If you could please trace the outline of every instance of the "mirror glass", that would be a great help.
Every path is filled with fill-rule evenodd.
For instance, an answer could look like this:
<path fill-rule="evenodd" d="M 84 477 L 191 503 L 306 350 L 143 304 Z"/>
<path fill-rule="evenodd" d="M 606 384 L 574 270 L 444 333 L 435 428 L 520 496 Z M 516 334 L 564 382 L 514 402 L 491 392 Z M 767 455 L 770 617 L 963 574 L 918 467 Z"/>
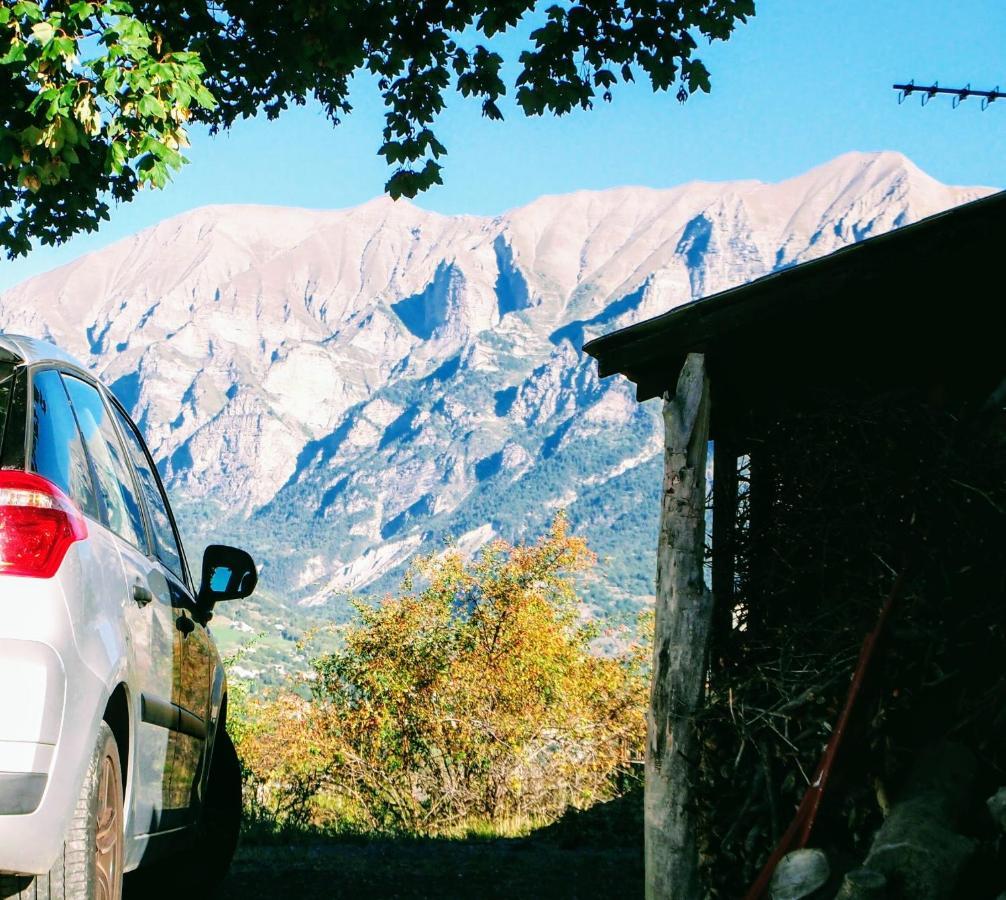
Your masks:
<path fill-rule="evenodd" d="M 225 592 L 232 576 L 232 571 L 229 567 L 223 566 L 218 566 L 213 569 L 210 581 L 210 589 L 212 592 L 221 593 Z"/>

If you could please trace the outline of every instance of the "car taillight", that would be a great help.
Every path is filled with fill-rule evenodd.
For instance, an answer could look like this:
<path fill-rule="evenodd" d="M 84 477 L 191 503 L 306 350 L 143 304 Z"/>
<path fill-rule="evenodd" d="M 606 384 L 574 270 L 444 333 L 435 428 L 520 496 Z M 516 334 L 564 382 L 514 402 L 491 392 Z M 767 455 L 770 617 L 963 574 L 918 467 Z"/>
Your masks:
<path fill-rule="evenodd" d="M 87 537 L 86 522 L 74 504 L 58 487 L 40 476 L 18 471 L 0 471 L 0 574 L 42 578 L 52 577 L 58 570 L 71 544 Z"/>

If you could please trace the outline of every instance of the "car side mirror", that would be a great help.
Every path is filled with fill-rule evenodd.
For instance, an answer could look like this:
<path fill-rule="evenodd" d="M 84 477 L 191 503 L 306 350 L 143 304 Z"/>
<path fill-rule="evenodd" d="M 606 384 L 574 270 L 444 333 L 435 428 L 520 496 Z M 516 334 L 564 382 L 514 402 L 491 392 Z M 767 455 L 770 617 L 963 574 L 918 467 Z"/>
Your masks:
<path fill-rule="evenodd" d="M 204 552 L 202 571 L 202 581 L 198 597 L 198 605 L 209 613 L 217 602 L 248 597 L 254 592 L 258 578 L 256 566 L 251 556 L 243 550 L 223 545 L 209 545 Z"/>

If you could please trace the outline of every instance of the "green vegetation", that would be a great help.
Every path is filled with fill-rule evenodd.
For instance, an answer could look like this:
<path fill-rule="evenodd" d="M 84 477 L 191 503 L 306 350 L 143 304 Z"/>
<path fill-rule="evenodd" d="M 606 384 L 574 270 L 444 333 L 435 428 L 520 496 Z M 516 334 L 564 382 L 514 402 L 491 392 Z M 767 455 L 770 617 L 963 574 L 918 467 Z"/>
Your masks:
<path fill-rule="evenodd" d="M 469 563 L 456 550 L 423 559 L 406 577 L 399 593 L 376 606 L 358 604 L 359 620 L 345 630 L 341 647 L 314 660 L 309 696 L 295 686 L 255 693 L 232 681 L 229 722 L 245 771 L 247 817 L 253 832 L 381 833 L 418 836 L 521 835 L 559 819 L 565 812 L 620 795 L 633 782 L 632 763 L 640 755 L 644 733 L 645 667 L 640 645 L 628 645 L 618 655 L 600 656 L 590 650 L 598 630 L 583 619 L 571 576 L 594 562 L 584 542 L 570 534 L 564 517 L 558 516 L 548 534 L 531 546 L 494 542 Z"/>
<path fill-rule="evenodd" d="M 77 232 L 94 230 L 109 214 L 109 200 L 130 200 L 142 185 L 161 187 L 184 161 L 181 151 L 188 144 L 186 124 L 201 111 L 209 114 L 216 102 L 202 81 L 206 70 L 200 55 L 185 47 L 168 47 L 161 32 L 123 0 L 91 2 L 4 2 L 0 4 L 0 245 L 11 257 L 28 254 L 34 239 L 51 245 Z"/>

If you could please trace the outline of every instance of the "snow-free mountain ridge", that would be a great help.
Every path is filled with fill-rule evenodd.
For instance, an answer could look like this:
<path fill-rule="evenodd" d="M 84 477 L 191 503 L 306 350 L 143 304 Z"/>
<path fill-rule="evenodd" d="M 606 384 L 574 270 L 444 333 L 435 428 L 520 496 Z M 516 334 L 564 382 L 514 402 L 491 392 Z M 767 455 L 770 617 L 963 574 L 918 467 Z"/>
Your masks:
<path fill-rule="evenodd" d="M 90 364 L 133 411 L 158 458 L 191 533 L 238 538 L 266 562 L 262 582 L 296 602 L 321 605 L 336 594 L 373 588 L 418 551 L 435 548 L 449 534 L 469 551 L 495 536 L 535 534 L 560 506 L 601 552 L 604 577 L 592 595 L 599 602 L 631 604 L 651 592 L 660 438 L 654 406 L 635 404 L 630 387 L 618 378 L 601 382 L 579 348 L 591 337 L 989 193 L 990 189 L 944 187 L 897 153 L 849 154 L 784 183 L 692 183 L 671 189 L 628 188 L 546 197 L 497 217 L 444 216 L 383 198 L 346 211 L 319 211 L 251 206 L 208 206 L 176 217 L 0 294 L 0 329 L 50 338 Z"/>

